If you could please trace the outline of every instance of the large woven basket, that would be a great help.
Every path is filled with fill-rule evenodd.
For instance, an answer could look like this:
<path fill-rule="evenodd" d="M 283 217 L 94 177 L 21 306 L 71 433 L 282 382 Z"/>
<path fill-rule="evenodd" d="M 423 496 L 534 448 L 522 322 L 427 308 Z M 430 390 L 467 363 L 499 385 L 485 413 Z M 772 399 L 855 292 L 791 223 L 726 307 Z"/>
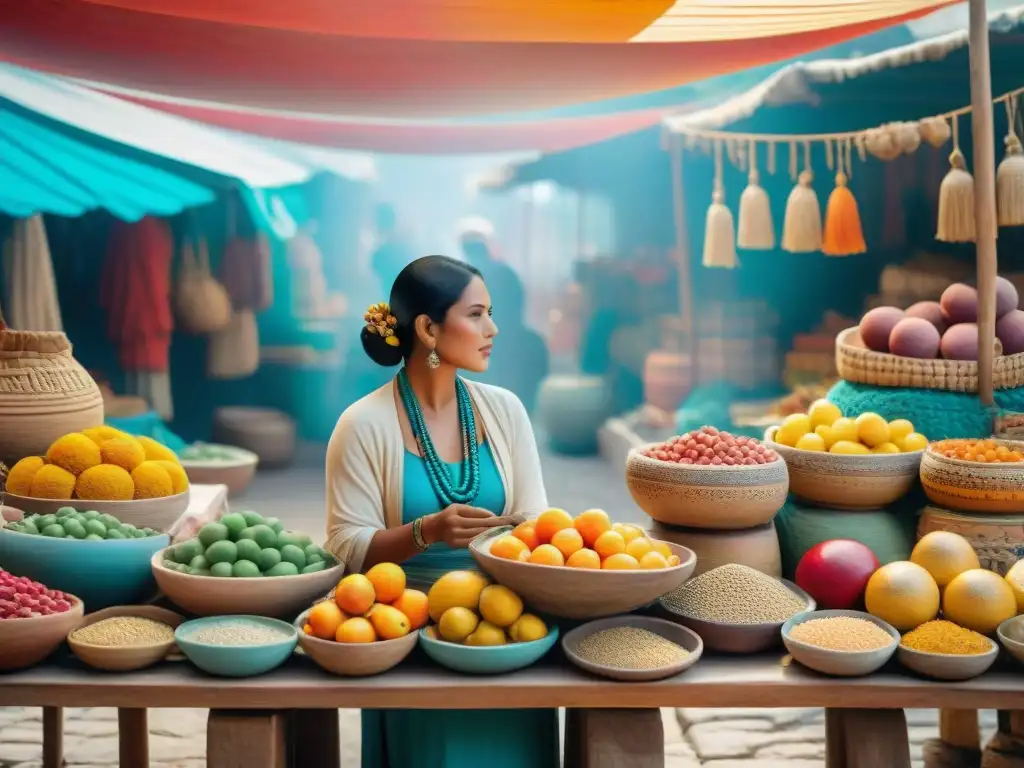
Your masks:
<path fill-rule="evenodd" d="M 0 325 L 0 459 L 10 466 L 26 456 L 44 454 L 52 442 L 64 434 L 104 424 L 104 405 L 102 395 L 95 381 L 73 357 L 71 346 L 66 336 L 59 332 L 26 332 L 7 330 Z"/>
<path fill-rule="evenodd" d="M 978 362 L 937 359 L 916 359 L 872 351 L 866 348 L 857 327 L 844 330 L 836 338 L 836 365 L 840 377 L 848 381 L 878 386 L 944 390 L 974 393 L 978 391 Z M 1009 389 L 1024 386 L 1024 353 L 995 357 L 993 379 L 995 389 Z"/>

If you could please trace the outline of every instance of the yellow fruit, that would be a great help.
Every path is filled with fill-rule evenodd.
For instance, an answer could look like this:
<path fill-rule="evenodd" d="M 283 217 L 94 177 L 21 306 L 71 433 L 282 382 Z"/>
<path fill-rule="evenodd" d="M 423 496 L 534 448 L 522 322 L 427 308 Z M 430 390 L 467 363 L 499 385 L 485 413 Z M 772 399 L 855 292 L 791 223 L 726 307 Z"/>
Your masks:
<path fill-rule="evenodd" d="M 814 432 L 810 432 L 800 437 L 797 441 L 794 447 L 801 450 L 821 452 L 826 451 L 826 446 L 825 439 L 820 435 Z"/>
<path fill-rule="evenodd" d="M 639 561 L 648 553 L 654 551 L 654 546 L 650 539 L 645 536 L 641 536 L 628 543 L 626 547 L 626 553 Z"/>
<path fill-rule="evenodd" d="M 540 543 L 536 533 L 535 524 L 529 521 L 520 524 L 512 531 L 510 535 L 517 538 L 525 544 L 530 551 L 537 547 Z"/>
<path fill-rule="evenodd" d="M 603 560 L 610 556 L 615 554 L 624 553 L 626 549 L 626 541 L 622 534 L 614 530 L 606 532 L 599 536 L 594 545 L 594 549 Z"/>
<path fill-rule="evenodd" d="M 134 439 L 125 433 L 113 427 L 105 425 L 97 426 L 81 430 L 81 433 L 87 437 L 99 446 L 107 440 L 118 438 L 127 438 Z"/>
<path fill-rule="evenodd" d="M 441 638 L 450 642 L 461 643 L 476 629 L 479 623 L 479 618 L 472 610 L 462 607 L 452 607 L 443 613 L 438 624 L 438 630 Z"/>
<path fill-rule="evenodd" d="M 515 642 L 530 642 L 541 639 L 547 636 L 548 629 L 544 622 L 538 617 L 532 614 L 523 614 L 508 630 L 510 638 Z"/>
<path fill-rule="evenodd" d="M 914 432 L 909 434 L 900 441 L 895 441 L 902 451 L 907 453 L 925 449 L 928 445 L 928 440 L 924 435 Z"/>
<path fill-rule="evenodd" d="M 372 584 L 365 575 L 356 573 L 344 577 L 335 588 L 335 602 L 342 611 L 350 615 L 359 615 L 368 611 L 376 600 L 375 592 Z"/>
<path fill-rule="evenodd" d="M 396 639 L 407 635 L 411 630 L 411 622 L 405 614 L 393 606 L 378 603 L 370 611 L 368 617 L 378 638 L 382 640 Z"/>
<path fill-rule="evenodd" d="M 599 555 L 595 551 L 585 548 L 575 552 L 566 560 L 565 565 L 572 568 L 600 569 L 601 565 L 601 560 Z"/>
<path fill-rule="evenodd" d="M 783 445 L 791 447 L 795 447 L 798 440 L 804 435 L 812 431 L 810 418 L 804 414 L 792 414 L 786 417 L 778 429 L 775 436 L 775 441 Z"/>
<path fill-rule="evenodd" d="M 850 441 L 842 440 L 834 443 L 828 451 L 833 454 L 850 455 L 864 455 L 870 453 L 870 449 L 861 443 Z"/>
<path fill-rule="evenodd" d="M 572 554 L 584 547 L 584 541 L 581 534 L 574 528 L 567 528 L 558 531 L 551 538 L 551 545 L 560 551 L 564 558 L 568 558 Z"/>
<path fill-rule="evenodd" d="M 898 454 L 900 451 L 897 445 L 891 442 L 885 442 L 871 448 L 871 453 L 878 454 Z"/>
<path fill-rule="evenodd" d="M 46 455 L 47 461 L 77 476 L 86 469 L 101 464 L 101 456 L 100 449 L 92 440 L 80 433 L 70 433 L 59 438 L 51 444 Z"/>
<path fill-rule="evenodd" d="M 835 438 L 831 426 L 819 425 L 815 430 L 815 434 L 821 436 L 824 442 L 825 448 L 827 451 L 834 444 Z"/>
<path fill-rule="evenodd" d="M 639 527 L 635 525 L 626 523 L 616 523 L 612 525 L 611 531 L 619 534 L 627 544 L 636 538 L 645 535 L 643 530 Z"/>
<path fill-rule="evenodd" d="M 503 629 L 487 621 L 481 621 L 474 632 L 465 638 L 465 645 L 470 646 L 498 646 L 506 644 L 506 637 Z"/>
<path fill-rule="evenodd" d="M 429 612 L 427 595 L 421 591 L 407 588 L 399 598 L 391 604 L 409 619 L 411 628 L 415 630 L 424 627 L 429 619 Z"/>
<path fill-rule="evenodd" d="M 510 534 L 499 537 L 493 541 L 489 550 L 491 555 L 504 559 L 514 560 L 518 561 L 523 559 L 524 554 L 528 556 L 530 551 L 526 544 L 520 539 Z"/>
<path fill-rule="evenodd" d="M 593 509 L 582 512 L 573 522 L 573 526 L 581 535 L 586 547 L 591 548 L 598 537 L 603 533 L 611 529 L 612 525 L 607 513 L 599 509 Z"/>
<path fill-rule="evenodd" d="M 311 608 L 306 620 L 306 626 L 310 627 L 308 634 L 321 639 L 328 640 L 334 640 L 341 624 L 348 618 L 334 602 L 327 600 L 316 604 Z"/>
<path fill-rule="evenodd" d="M 134 499 L 164 498 L 173 495 L 173 483 L 167 470 L 154 460 L 147 460 L 136 467 L 130 474 L 135 487 Z"/>
<path fill-rule="evenodd" d="M 653 570 L 668 568 L 668 562 L 666 558 L 658 552 L 652 550 L 644 555 L 639 561 L 640 568 L 646 570 Z"/>
<path fill-rule="evenodd" d="M 35 475 L 45 464 L 43 457 L 32 456 L 23 458 L 16 463 L 10 470 L 6 482 L 6 492 L 12 494 L 26 497 L 31 495 L 32 482 Z"/>
<path fill-rule="evenodd" d="M 424 635 L 431 639 L 435 640 L 439 640 L 440 638 L 436 625 L 432 625 L 423 629 Z"/>
<path fill-rule="evenodd" d="M 838 406 L 823 398 L 813 402 L 808 411 L 808 416 L 810 420 L 811 430 L 816 430 L 819 425 L 830 426 L 838 419 L 842 417 L 842 413 Z"/>
<path fill-rule="evenodd" d="M 406 576 L 402 568 L 393 563 L 378 563 L 369 569 L 365 575 L 373 586 L 376 600 L 381 603 L 390 604 L 401 597 L 406 587 Z"/>
<path fill-rule="evenodd" d="M 831 426 L 831 434 L 833 439 L 833 443 L 842 441 L 849 442 L 859 442 L 859 431 L 856 423 L 851 419 L 843 417 L 836 420 Z"/>
<path fill-rule="evenodd" d="M 149 437 L 143 436 L 137 436 L 135 439 L 140 443 L 145 453 L 146 460 L 150 461 L 165 460 L 180 463 L 178 456 L 171 450 L 157 441 Z"/>
<path fill-rule="evenodd" d="M 672 549 L 668 545 L 666 542 L 659 540 L 652 540 L 656 552 L 667 558 L 673 555 Z"/>
<path fill-rule="evenodd" d="M 1017 601 L 1013 590 L 1005 580 L 993 572 L 979 568 L 966 571 L 953 578 L 945 588 L 942 601 L 943 615 L 948 620 L 982 634 L 992 634 L 1002 622 L 1017 614 Z"/>
<path fill-rule="evenodd" d="M 488 580 L 481 574 L 471 571 L 453 571 L 444 575 L 433 584 L 428 592 L 428 603 L 430 619 L 437 622 L 448 609 L 454 607 L 461 607 L 476 611 L 482 590 L 489 584 Z"/>
<path fill-rule="evenodd" d="M 353 617 L 346 620 L 339 626 L 335 636 L 335 640 L 340 643 L 371 643 L 377 640 L 376 633 L 371 623 L 368 619 L 361 617 Z"/>
<path fill-rule="evenodd" d="M 312 627 L 308 624 L 304 624 L 303 627 L 303 633 L 307 635 L 311 635 L 313 634 Z"/>
<path fill-rule="evenodd" d="M 1015 596 L 1018 607 L 1018 613 L 1024 613 L 1024 560 L 1018 560 L 1009 570 L 1006 575 L 1005 579 L 1011 588 Z"/>
<path fill-rule="evenodd" d="M 933 531 L 922 537 L 914 547 L 909 560 L 925 568 L 941 588 L 949 584 L 956 576 L 965 571 L 982 568 L 973 546 L 964 537 L 948 531 Z"/>
<path fill-rule="evenodd" d="M 157 460 L 155 463 L 164 468 L 168 473 L 172 481 L 172 495 L 177 495 L 188 490 L 189 484 L 187 475 L 183 467 L 176 462 L 172 462 L 164 460 Z"/>
<path fill-rule="evenodd" d="M 100 452 L 103 463 L 118 466 L 130 472 L 147 459 L 140 442 L 130 437 L 120 437 L 107 440 L 100 444 Z"/>
<path fill-rule="evenodd" d="M 479 613 L 485 621 L 502 628 L 512 625 L 523 613 L 523 600 L 510 589 L 502 585 L 490 585 L 483 590 L 480 597 L 479 606 Z"/>
<path fill-rule="evenodd" d="M 940 595 L 938 586 L 927 570 L 915 563 L 908 561 L 896 561 L 880 567 L 870 578 L 865 589 L 865 604 L 869 613 L 884 620 L 901 632 L 905 632 L 935 618 L 939 609 Z"/>
<path fill-rule="evenodd" d="M 561 566 L 565 565 L 565 559 L 560 550 L 551 544 L 541 544 L 530 554 L 527 562 L 535 564 L 550 566 Z"/>
<path fill-rule="evenodd" d="M 681 561 L 680 556 L 673 554 L 667 558 L 668 567 L 675 567 L 680 565 Z"/>
<path fill-rule="evenodd" d="M 609 556 L 602 561 L 602 569 L 607 570 L 640 570 L 640 565 L 637 559 L 625 553 L 617 553 Z"/>
<path fill-rule="evenodd" d="M 51 464 L 47 464 L 40 468 L 33 476 L 29 496 L 35 498 L 58 500 L 69 500 L 75 491 L 76 479 L 74 475 L 58 466 Z"/>
<path fill-rule="evenodd" d="M 102 464 L 86 470 L 78 477 L 75 490 L 78 498 L 84 500 L 97 500 L 122 501 L 133 500 L 135 493 L 135 485 L 129 472 L 119 466 L 108 464 Z"/>
<path fill-rule="evenodd" d="M 859 415 L 855 420 L 858 431 L 859 440 L 870 448 L 890 441 L 890 433 L 888 423 L 885 419 L 876 413 L 866 412 Z"/>
<path fill-rule="evenodd" d="M 909 420 L 903 419 L 896 419 L 890 422 L 889 421 L 890 440 L 897 444 L 907 436 L 915 431 L 914 425 Z"/>
<path fill-rule="evenodd" d="M 556 532 L 564 529 L 573 527 L 573 519 L 566 511 L 556 508 L 547 510 L 539 515 L 534 525 L 538 540 L 542 544 L 549 543 Z"/>

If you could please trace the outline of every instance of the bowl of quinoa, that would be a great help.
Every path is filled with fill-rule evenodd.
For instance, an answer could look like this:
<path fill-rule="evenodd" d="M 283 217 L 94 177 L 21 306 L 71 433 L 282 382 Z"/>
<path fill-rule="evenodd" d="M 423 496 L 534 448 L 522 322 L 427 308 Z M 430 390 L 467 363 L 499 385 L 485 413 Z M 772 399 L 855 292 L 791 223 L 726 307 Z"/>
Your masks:
<path fill-rule="evenodd" d="M 785 623 L 781 631 L 784 644 L 794 660 L 808 668 L 824 674 L 836 676 L 863 676 L 877 671 L 891 659 L 901 639 L 899 632 L 886 622 L 868 613 L 850 610 L 824 610 L 799 614 Z"/>

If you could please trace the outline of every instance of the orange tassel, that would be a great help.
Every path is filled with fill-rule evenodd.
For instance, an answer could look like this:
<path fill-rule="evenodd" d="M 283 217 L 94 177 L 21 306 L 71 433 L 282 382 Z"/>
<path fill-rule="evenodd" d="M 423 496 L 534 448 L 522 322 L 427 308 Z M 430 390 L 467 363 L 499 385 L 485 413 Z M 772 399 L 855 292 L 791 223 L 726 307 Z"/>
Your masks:
<path fill-rule="evenodd" d="M 867 250 L 856 200 L 847 185 L 846 175 L 841 170 L 836 177 L 836 186 L 830 195 L 827 206 L 822 252 L 830 256 L 845 256 L 863 253 Z"/>

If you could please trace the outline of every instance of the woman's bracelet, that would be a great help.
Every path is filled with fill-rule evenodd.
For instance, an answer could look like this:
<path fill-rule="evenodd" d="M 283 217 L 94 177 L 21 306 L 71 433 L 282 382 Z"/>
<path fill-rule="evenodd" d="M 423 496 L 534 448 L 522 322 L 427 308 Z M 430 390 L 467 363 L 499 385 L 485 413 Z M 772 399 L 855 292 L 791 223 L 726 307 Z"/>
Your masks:
<path fill-rule="evenodd" d="M 427 550 L 429 545 L 424 538 L 422 532 L 423 518 L 421 517 L 414 520 L 412 524 L 412 536 L 414 544 L 419 551 L 423 552 Z"/>

